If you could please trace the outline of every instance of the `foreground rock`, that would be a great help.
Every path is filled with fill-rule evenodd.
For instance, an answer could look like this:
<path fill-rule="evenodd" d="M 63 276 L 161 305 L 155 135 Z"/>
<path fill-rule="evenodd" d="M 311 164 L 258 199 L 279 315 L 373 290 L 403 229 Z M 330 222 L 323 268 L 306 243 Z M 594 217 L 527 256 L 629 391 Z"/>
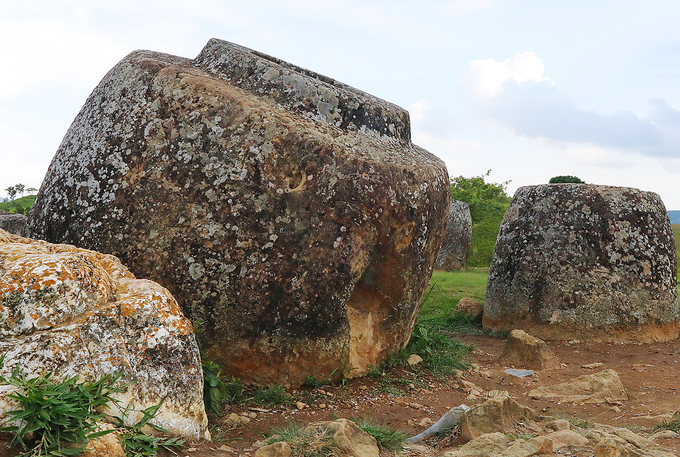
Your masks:
<path fill-rule="evenodd" d="M 529 392 L 530 397 L 536 399 L 551 399 L 555 401 L 564 402 L 595 403 L 599 404 L 606 403 L 614 403 L 627 400 L 628 397 L 617 373 L 614 370 L 609 369 L 590 375 L 584 375 L 567 382 L 551 386 L 546 386 L 540 387 Z"/>
<path fill-rule="evenodd" d="M 472 230 L 472 223 L 469 205 L 463 202 L 455 200 L 451 200 L 448 211 L 445 229 L 445 235 L 435 263 L 435 267 L 449 271 L 465 269 L 471 244 Z"/>
<path fill-rule="evenodd" d="M 135 51 L 115 66 L 95 89 L 67 133 L 49 169 L 32 211 L 30 226 L 37 237 L 117 255 L 138 276 L 152 279 L 171 290 L 190 318 L 206 321 L 205 352 L 223 366 L 225 376 L 235 375 L 250 383 L 300 385 L 309 374 L 319 378 L 362 375 L 404 346 L 409 337 L 442 240 L 450 182 L 443 161 L 411 143 L 407 111 L 321 75 L 214 38 L 194 60 L 147 51 Z"/>
<path fill-rule="evenodd" d="M 516 329 L 511 332 L 508 338 L 503 352 L 499 360 L 499 362 L 518 367 L 536 370 L 548 369 L 548 370 L 561 368 L 561 364 L 554 354 L 548 347 L 545 342 L 528 334 L 521 330 Z"/>
<path fill-rule="evenodd" d="M 672 340 L 678 337 L 678 319 L 677 266 L 674 240 L 666 209 L 658 195 L 629 188 L 570 184 L 554 184 L 519 188 L 505 215 L 498 238 L 491 267 L 484 308 L 484 326 L 496 330 L 522 329 L 535 336 L 546 339 L 575 339 L 599 341 L 624 341 L 644 342 Z"/>
<path fill-rule="evenodd" d="M 628 429 L 594 423 L 587 429 L 573 426 L 565 420 L 539 416 L 531 409 L 521 405 L 506 395 L 490 400 L 463 414 L 460 426 L 462 439 L 467 440 L 466 444 L 457 449 L 441 454 L 445 457 L 486 457 L 490 456 L 513 457 L 527 457 L 537 455 L 613 456 L 660 457 L 668 457 L 675 455 L 656 446 L 652 440 L 637 434 Z"/>
<path fill-rule="evenodd" d="M 122 381 L 131 383 L 118 397 L 123 407 L 134 408 L 126 414 L 125 423 L 133 424 L 142 418 L 141 410 L 157 404 L 167 397 L 153 422 L 174 434 L 193 439 L 209 438 L 207 419 L 203 404 L 203 382 L 201 362 L 191 324 L 182 314 L 177 303 L 167 290 L 150 281 L 136 279 L 115 257 L 64 245 L 56 245 L 15 236 L 0 230 L 0 351 L 5 357 L 0 373 L 8 377 L 17 365 L 30 376 L 52 371 L 55 382 L 78 375 L 81 380 L 95 380 L 109 374 L 123 373 Z M 6 400 L 0 400 L 0 406 L 12 407 Z"/>

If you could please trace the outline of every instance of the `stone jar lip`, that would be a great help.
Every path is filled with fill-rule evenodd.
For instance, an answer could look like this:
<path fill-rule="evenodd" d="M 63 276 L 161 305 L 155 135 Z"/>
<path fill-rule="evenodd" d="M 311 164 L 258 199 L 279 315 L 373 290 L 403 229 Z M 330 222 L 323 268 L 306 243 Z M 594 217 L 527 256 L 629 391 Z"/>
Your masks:
<path fill-rule="evenodd" d="M 287 109 L 300 112 L 305 116 L 326 122 L 336 127 L 352 130 L 370 131 L 396 139 L 410 144 L 411 138 L 410 117 L 408 111 L 398 106 L 331 78 L 274 57 L 228 41 L 211 38 L 196 58 L 192 60 L 192 64 L 242 89 L 247 90 L 260 96 L 264 95 Z"/>

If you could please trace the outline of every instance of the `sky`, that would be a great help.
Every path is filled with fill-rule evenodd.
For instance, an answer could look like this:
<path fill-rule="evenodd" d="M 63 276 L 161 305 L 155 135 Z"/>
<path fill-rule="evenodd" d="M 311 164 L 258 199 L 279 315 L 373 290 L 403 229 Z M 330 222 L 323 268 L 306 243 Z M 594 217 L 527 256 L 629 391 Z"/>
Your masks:
<path fill-rule="evenodd" d="M 407 109 L 411 116 L 413 141 L 444 160 L 450 176 L 479 176 L 491 170 L 488 181 L 506 183 L 509 196 L 520 186 L 547 183 L 552 176 L 573 175 L 593 184 L 633 187 L 658 193 L 669 210 L 680 210 L 680 4 L 677 0 L 572 0 L 567 2 L 522 0 L 386 0 L 237 0 L 119 0 L 108 2 L 80 0 L 0 0 L 0 190 L 19 183 L 38 188 L 66 131 L 86 99 L 108 70 L 134 49 L 148 49 L 193 59 L 211 37 L 239 44 L 331 77 Z"/>

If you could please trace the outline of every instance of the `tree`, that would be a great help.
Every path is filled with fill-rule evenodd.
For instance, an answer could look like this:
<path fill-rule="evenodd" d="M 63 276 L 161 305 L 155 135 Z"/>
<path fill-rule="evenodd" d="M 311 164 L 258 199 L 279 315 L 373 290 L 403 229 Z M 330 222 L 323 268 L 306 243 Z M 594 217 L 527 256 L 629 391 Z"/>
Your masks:
<path fill-rule="evenodd" d="M 22 184 L 16 184 L 14 187 L 17 193 L 21 195 L 23 198 L 23 195 L 25 191 L 25 186 Z"/>
<path fill-rule="evenodd" d="M 451 195 L 452 199 L 462 201 L 469 204 L 473 224 L 480 221 L 486 217 L 504 213 L 511 199 L 506 193 L 506 188 L 510 181 L 499 183 L 489 183 L 485 182 L 485 178 L 489 177 L 491 170 L 489 170 L 484 174 L 476 177 L 466 178 L 462 176 L 451 178 Z"/>
<path fill-rule="evenodd" d="M 8 194 L 10 198 L 13 201 L 15 199 L 17 192 L 15 186 L 11 186 L 5 189 L 5 190 Z"/>
<path fill-rule="evenodd" d="M 29 194 L 29 195 L 33 195 L 35 193 L 39 190 L 33 187 L 30 187 L 26 189 L 26 192 L 30 193 Z"/>
<path fill-rule="evenodd" d="M 493 257 L 496 239 L 499 231 L 503 216 L 510 203 L 511 199 L 506 192 L 506 188 L 510 181 L 499 183 L 487 183 L 484 179 L 489 177 L 491 170 L 488 170 L 485 174 L 471 178 L 466 178 L 462 176 L 451 178 L 451 198 L 468 203 L 470 208 L 472 223 L 472 239 L 470 251 L 468 258 L 468 266 L 489 266 Z"/>
<path fill-rule="evenodd" d="M 567 176 L 557 176 L 550 179 L 549 182 L 550 184 L 559 183 L 571 183 L 584 184 L 586 183 L 579 178 L 575 176 L 565 175 Z"/>

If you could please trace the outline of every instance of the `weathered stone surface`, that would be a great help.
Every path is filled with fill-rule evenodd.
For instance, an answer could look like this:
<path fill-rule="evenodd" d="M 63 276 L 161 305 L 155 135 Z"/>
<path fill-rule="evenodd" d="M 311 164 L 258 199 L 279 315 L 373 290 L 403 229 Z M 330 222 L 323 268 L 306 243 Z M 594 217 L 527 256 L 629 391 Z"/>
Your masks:
<path fill-rule="evenodd" d="M 257 450 L 254 455 L 256 457 L 289 457 L 292 453 L 292 447 L 287 443 L 282 441 L 263 446 Z"/>
<path fill-rule="evenodd" d="M 498 455 L 512 443 L 513 439 L 507 434 L 498 432 L 484 434 L 470 441 L 458 449 L 443 453 L 441 457 L 486 457 Z"/>
<path fill-rule="evenodd" d="M 560 449 L 587 446 L 589 443 L 588 439 L 577 433 L 570 430 L 561 430 L 545 435 L 547 438 L 551 439 L 554 451 Z"/>
<path fill-rule="evenodd" d="M 461 418 L 461 437 L 466 440 L 471 440 L 485 434 L 495 432 L 512 433 L 516 433 L 520 432 L 522 428 L 537 418 L 535 411 L 525 406 L 521 405 L 508 396 L 498 396 L 500 397 L 491 398 L 482 404 L 466 412 Z"/>
<path fill-rule="evenodd" d="M 96 380 L 108 374 L 122 373 L 121 382 L 131 382 L 124 393 L 117 395 L 123 406 L 138 410 L 128 412 L 124 422 L 131 424 L 142 418 L 141 410 L 159 403 L 163 397 L 167 396 L 154 422 L 172 433 L 195 439 L 209 437 L 203 401 L 203 383 L 201 362 L 192 327 L 169 292 L 154 282 L 136 279 L 115 257 L 64 245 L 56 245 L 15 236 L 0 230 L 0 351 L 5 357 L 0 373 L 8 377 L 17 365 L 30 376 L 52 371 L 52 380 L 57 381 L 77 375 L 83 380 Z M 11 407 L 11 403 L 0 401 L 2 407 Z M 118 415 L 115 408 L 110 414 Z"/>
<path fill-rule="evenodd" d="M 508 338 L 503 352 L 500 358 L 500 362 L 522 368 L 537 370 L 561 368 L 561 364 L 554 354 L 548 347 L 545 342 L 528 334 L 522 330 L 515 330 L 511 332 Z"/>
<path fill-rule="evenodd" d="M 305 427 L 305 430 L 312 430 L 320 428 L 329 429 L 332 433 L 332 437 L 334 445 L 334 455 L 341 457 L 379 457 L 379 450 L 376 439 L 365 432 L 352 421 L 345 419 L 338 419 L 334 421 L 325 421 L 315 422 Z"/>
<path fill-rule="evenodd" d="M 608 369 L 591 375 L 582 375 L 570 381 L 556 385 L 540 387 L 529 392 L 529 396 L 535 399 L 554 399 L 555 401 L 568 402 L 603 403 L 623 401 L 629 399 L 617 373 L 614 370 Z"/>
<path fill-rule="evenodd" d="M 37 197 L 29 225 L 35 236 L 117 255 L 137 276 L 152 279 L 171 290 L 190 318 L 207 321 L 206 353 L 223 366 L 223 373 L 254 383 L 300 384 L 308 374 L 323 379 L 331 374 L 353 376 L 367 373 L 367 365 L 379 365 L 388 353 L 397 352 L 408 340 L 442 239 L 450 185 L 444 162 L 411 143 L 407 111 L 321 75 L 221 40 L 211 40 L 195 60 L 146 51 L 133 52 L 112 69 L 95 89 L 64 138 Z"/>
<path fill-rule="evenodd" d="M 671 340 L 678 336 L 678 304 L 676 255 L 671 227 L 663 202 L 656 194 L 628 188 L 588 185 L 555 184 L 519 188 L 504 217 L 491 267 L 484 309 L 483 326 L 496 330 L 522 329 L 540 338 L 643 342 Z"/>
<path fill-rule="evenodd" d="M 445 235 L 434 266 L 439 269 L 443 269 L 448 271 L 465 269 L 471 244 L 472 230 L 472 223 L 469 205 L 463 202 L 455 200 L 451 200 L 448 211 L 445 229 Z"/>
<path fill-rule="evenodd" d="M 483 304 L 473 298 L 469 297 L 462 297 L 458 302 L 454 311 L 463 315 L 471 319 L 478 319 L 483 313 Z"/>
<path fill-rule="evenodd" d="M 20 214 L 12 214 L 2 211 L 0 214 L 0 229 L 7 231 L 9 233 L 22 236 L 27 236 L 28 232 L 27 227 L 27 216 Z"/>

